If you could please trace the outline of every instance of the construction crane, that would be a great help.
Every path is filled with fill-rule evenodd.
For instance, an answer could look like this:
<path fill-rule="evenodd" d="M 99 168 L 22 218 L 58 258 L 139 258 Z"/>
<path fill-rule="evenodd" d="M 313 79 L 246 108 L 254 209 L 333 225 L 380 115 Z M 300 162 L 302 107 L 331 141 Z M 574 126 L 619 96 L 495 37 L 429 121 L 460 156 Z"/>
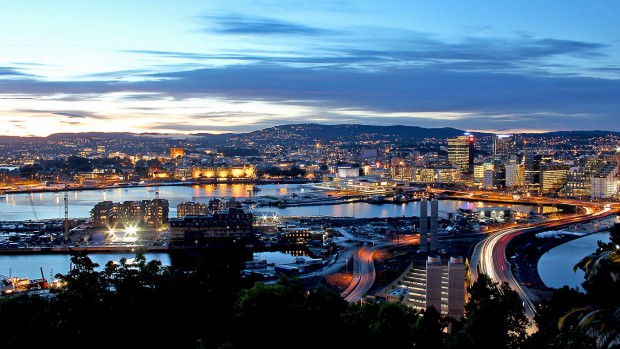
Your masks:
<path fill-rule="evenodd" d="M 32 191 L 29 196 L 29 198 L 33 213 L 35 220 L 38 220 L 38 216 L 36 210 L 36 208 L 34 202 L 34 194 Z"/>
<path fill-rule="evenodd" d="M 66 242 L 68 241 L 69 229 L 68 208 L 68 189 L 67 191 L 65 186 L 64 200 L 65 214 L 65 216 L 63 226 L 64 229 L 63 232 L 64 241 Z"/>

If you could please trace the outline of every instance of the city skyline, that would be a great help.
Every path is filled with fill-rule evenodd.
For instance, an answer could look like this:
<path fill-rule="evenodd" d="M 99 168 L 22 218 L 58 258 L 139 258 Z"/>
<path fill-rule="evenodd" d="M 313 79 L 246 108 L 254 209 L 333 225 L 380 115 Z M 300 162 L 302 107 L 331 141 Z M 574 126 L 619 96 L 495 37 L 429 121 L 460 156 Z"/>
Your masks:
<path fill-rule="evenodd" d="M 601 130 L 620 131 L 620 99 L 620 53 L 619 26 L 614 17 L 620 5 L 609 0 L 586 4 L 574 1 L 557 4 L 526 1 L 461 3 L 393 2 L 388 6 L 368 1 L 308 2 L 242 1 L 223 4 L 186 1 L 181 4 L 145 1 L 93 3 L 36 1 L 4 4 L 0 40 L 4 52 L 0 60 L 0 115 L 4 121 L 0 135 L 41 136 L 61 132 L 128 132 L 195 133 L 248 132 L 278 125 L 310 122 L 324 124 L 408 125 L 426 127 L 452 127 L 472 131 L 514 133 L 565 130 Z"/>

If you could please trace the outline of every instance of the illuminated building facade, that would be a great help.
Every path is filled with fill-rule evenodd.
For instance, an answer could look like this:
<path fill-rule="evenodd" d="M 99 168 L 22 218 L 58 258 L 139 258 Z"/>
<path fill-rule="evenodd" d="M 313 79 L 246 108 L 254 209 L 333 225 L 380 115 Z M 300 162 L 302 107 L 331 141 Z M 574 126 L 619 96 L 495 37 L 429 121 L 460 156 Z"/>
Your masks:
<path fill-rule="evenodd" d="M 566 195 L 570 197 L 588 197 L 591 195 L 592 173 L 584 167 L 571 167 L 567 173 L 566 190 Z"/>
<path fill-rule="evenodd" d="M 182 148 L 174 147 L 170 149 L 170 158 L 174 159 L 178 157 L 183 157 L 184 155 L 184 148 Z"/>
<path fill-rule="evenodd" d="M 591 188 L 591 199 L 607 199 L 615 197 L 618 193 L 617 174 L 617 164 L 611 163 L 601 169 L 592 177 Z"/>
<path fill-rule="evenodd" d="M 117 229 L 125 229 L 128 227 L 148 227 L 158 229 L 168 221 L 169 207 L 168 199 L 155 199 L 153 200 L 129 201 L 125 201 L 121 203 L 114 203 L 111 201 L 106 201 L 96 204 L 91 211 L 91 224 L 93 228 Z"/>
<path fill-rule="evenodd" d="M 569 167 L 567 164 L 559 163 L 547 163 L 540 165 L 540 189 L 541 193 L 556 193 L 566 185 L 567 178 Z"/>
<path fill-rule="evenodd" d="M 461 172 L 466 173 L 470 173 L 473 169 L 473 147 L 475 139 L 473 135 L 465 135 L 461 136 L 457 136 L 456 138 L 452 138 L 448 139 L 448 156 L 449 162 L 453 165 L 457 166 Z"/>
<path fill-rule="evenodd" d="M 505 184 L 507 188 L 521 187 L 525 185 L 525 169 L 523 165 L 514 163 L 505 165 Z"/>
<path fill-rule="evenodd" d="M 177 218 L 183 218 L 188 215 L 206 215 L 208 211 L 207 205 L 205 203 L 189 202 L 182 202 L 177 205 Z"/>
<path fill-rule="evenodd" d="M 219 167 L 192 167 L 192 178 L 198 179 L 202 178 L 207 179 L 250 179 L 255 178 L 254 167 L 253 165 L 245 165 L 241 166 Z"/>

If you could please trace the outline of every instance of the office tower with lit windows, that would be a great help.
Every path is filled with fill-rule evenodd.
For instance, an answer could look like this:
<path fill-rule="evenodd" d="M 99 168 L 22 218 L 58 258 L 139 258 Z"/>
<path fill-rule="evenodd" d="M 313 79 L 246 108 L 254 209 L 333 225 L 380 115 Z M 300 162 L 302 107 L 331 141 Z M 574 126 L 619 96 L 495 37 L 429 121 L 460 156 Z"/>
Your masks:
<path fill-rule="evenodd" d="M 540 191 L 547 194 L 552 193 L 556 193 L 563 188 L 566 184 L 569 169 L 569 165 L 562 163 L 546 163 L 540 165 L 539 177 L 540 187 Z"/>
<path fill-rule="evenodd" d="M 495 136 L 493 142 L 493 155 L 495 159 L 495 157 L 508 156 L 516 154 L 516 146 L 515 139 L 513 135 L 500 134 Z"/>
<path fill-rule="evenodd" d="M 591 199 L 608 199 L 616 197 L 618 193 L 617 176 L 617 163 L 609 163 L 609 164 L 600 169 L 592 178 L 591 187 Z"/>
<path fill-rule="evenodd" d="M 466 135 L 448 139 L 448 159 L 451 164 L 457 166 L 462 173 L 470 173 L 473 169 L 473 147 L 475 139 L 473 135 L 466 134 Z"/>

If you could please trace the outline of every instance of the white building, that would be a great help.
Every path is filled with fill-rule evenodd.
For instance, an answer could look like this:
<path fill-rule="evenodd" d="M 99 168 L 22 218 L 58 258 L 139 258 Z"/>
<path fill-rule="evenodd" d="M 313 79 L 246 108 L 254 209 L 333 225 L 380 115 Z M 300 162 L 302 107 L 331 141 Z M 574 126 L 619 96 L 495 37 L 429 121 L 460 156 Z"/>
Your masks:
<path fill-rule="evenodd" d="M 614 162 L 604 167 L 600 170 L 593 176 L 591 184 L 591 198 L 596 199 L 603 199 L 615 197 L 618 193 L 617 176 L 617 166 Z"/>

